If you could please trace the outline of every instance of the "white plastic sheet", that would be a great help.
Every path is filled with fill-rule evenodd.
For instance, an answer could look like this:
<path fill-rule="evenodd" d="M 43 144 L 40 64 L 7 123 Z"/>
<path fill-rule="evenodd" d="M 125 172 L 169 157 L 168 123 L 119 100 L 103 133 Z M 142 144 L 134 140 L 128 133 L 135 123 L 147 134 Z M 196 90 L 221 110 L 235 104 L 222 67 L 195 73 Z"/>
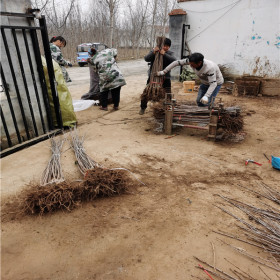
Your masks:
<path fill-rule="evenodd" d="M 93 105 L 98 105 L 99 103 L 99 101 L 98 100 L 94 101 L 96 100 L 73 100 L 74 113 L 75 112 L 82 111 L 87 109 L 91 107 Z"/>

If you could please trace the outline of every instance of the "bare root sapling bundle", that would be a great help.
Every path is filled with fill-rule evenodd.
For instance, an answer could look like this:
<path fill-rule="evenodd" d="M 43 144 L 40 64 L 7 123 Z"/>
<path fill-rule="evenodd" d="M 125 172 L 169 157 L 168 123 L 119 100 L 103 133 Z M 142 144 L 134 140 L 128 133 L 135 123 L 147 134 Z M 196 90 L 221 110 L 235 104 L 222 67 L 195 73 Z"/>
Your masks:
<path fill-rule="evenodd" d="M 132 185 L 132 181 L 125 170 L 121 169 L 122 170 L 116 170 L 100 168 L 101 167 L 96 167 L 88 171 L 85 176 L 83 183 L 84 189 L 83 196 L 84 200 L 91 200 L 96 197 L 112 196 L 119 195 L 126 192 L 127 189 Z"/>
<path fill-rule="evenodd" d="M 75 153 L 79 169 L 84 176 L 83 182 L 66 182 L 62 174 L 61 167 L 60 158 L 62 147 L 64 140 L 55 141 L 53 138 L 51 139 L 52 155 L 47 167 L 44 171 L 41 181 L 41 185 L 37 184 L 29 184 L 21 193 L 12 205 L 7 206 L 7 212 L 13 207 L 16 211 L 15 213 L 32 215 L 37 214 L 41 215 L 54 212 L 60 210 L 70 211 L 78 206 L 83 202 L 91 201 L 98 197 L 111 196 L 119 195 L 126 192 L 133 184 L 133 180 L 129 175 L 130 171 L 123 168 L 116 168 L 110 169 L 103 167 L 88 156 L 83 146 L 84 138 L 80 138 L 76 129 L 70 133 L 72 138 L 71 146 Z"/>
<path fill-rule="evenodd" d="M 62 141 L 61 139 L 55 140 L 53 136 L 50 139 L 51 143 L 51 147 L 52 155 L 50 160 L 49 161 L 47 166 L 43 172 L 41 179 L 41 183 L 40 181 L 41 186 L 44 186 L 48 184 L 59 183 L 64 181 L 65 180 L 62 172 L 61 162 L 61 158 L 60 160 L 64 139 Z"/>
<path fill-rule="evenodd" d="M 155 58 L 152 67 L 150 75 L 150 81 L 149 83 L 144 90 L 141 96 L 141 99 L 144 99 L 148 101 L 160 101 L 160 100 L 165 98 L 165 91 L 163 87 L 162 86 L 164 78 L 163 76 L 156 76 L 157 72 L 163 70 L 163 56 L 159 51 L 155 53 Z M 157 46 L 160 50 L 163 48 L 164 44 L 165 37 L 158 37 L 157 40 Z"/>
<path fill-rule="evenodd" d="M 132 184 L 132 179 L 128 175 L 127 171 L 131 173 L 129 170 L 122 168 L 117 168 L 109 169 L 104 167 L 96 162 L 88 156 L 83 146 L 84 138 L 80 139 L 77 130 L 73 130 L 71 134 L 72 134 L 72 143 L 71 145 L 75 153 L 80 171 L 84 176 L 83 186 L 84 190 L 83 196 L 83 200 L 89 200 L 93 199 L 98 196 L 111 196 L 118 195 L 125 192 Z"/>
<path fill-rule="evenodd" d="M 242 131 L 244 123 L 242 115 L 234 116 L 229 115 L 231 114 L 223 114 L 220 116 L 219 125 L 219 126 L 223 128 L 226 134 L 229 135 L 235 134 L 241 131 Z"/>
<path fill-rule="evenodd" d="M 53 183 L 46 186 L 30 185 L 27 189 L 23 191 L 21 195 L 22 199 L 21 200 L 20 207 L 23 213 L 30 215 L 37 214 L 41 215 L 54 212 L 60 210 L 65 210 L 70 211 L 78 206 L 81 202 L 81 186 L 78 184 L 75 185 L 64 181 L 58 184 Z"/>
<path fill-rule="evenodd" d="M 80 138 L 78 134 L 76 127 L 71 133 L 72 143 L 71 141 L 71 146 L 75 153 L 76 158 L 79 169 L 84 176 L 88 170 L 93 169 L 100 166 L 97 162 L 95 162 L 92 158 L 88 156 L 85 150 L 83 145 L 84 141 L 84 137 Z"/>

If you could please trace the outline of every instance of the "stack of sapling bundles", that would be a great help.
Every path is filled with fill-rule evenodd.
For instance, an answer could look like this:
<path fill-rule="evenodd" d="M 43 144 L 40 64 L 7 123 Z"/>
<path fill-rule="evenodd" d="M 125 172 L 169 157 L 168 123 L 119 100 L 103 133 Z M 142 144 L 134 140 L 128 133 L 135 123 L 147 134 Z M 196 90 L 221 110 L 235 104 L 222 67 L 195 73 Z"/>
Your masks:
<path fill-rule="evenodd" d="M 40 215 L 58 210 L 67 210 L 69 211 L 78 205 L 80 200 L 79 188 L 73 184 L 65 181 L 62 170 L 61 163 L 61 155 L 63 144 L 65 140 L 60 139 L 56 140 L 53 136 L 50 140 L 51 142 L 51 148 L 52 154 L 50 159 L 42 175 L 40 184 L 31 184 L 22 192 L 21 197 L 20 207 L 23 212 L 27 214 L 40 214 Z"/>
<path fill-rule="evenodd" d="M 104 167 L 93 160 L 86 152 L 83 145 L 84 137 L 80 138 L 76 129 L 71 132 L 72 141 L 71 146 L 75 153 L 79 169 L 84 176 L 83 186 L 83 190 L 81 194 L 83 200 L 89 201 L 97 197 L 118 195 L 124 193 L 133 183 L 132 179 L 128 175 L 129 170 L 122 168 L 117 168 L 109 169 Z"/>
<path fill-rule="evenodd" d="M 162 86 L 164 78 L 163 76 L 156 76 L 157 72 L 163 70 L 163 55 L 159 53 L 161 52 L 156 52 L 155 55 L 155 60 L 154 60 L 150 75 L 150 81 L 149 83 L 144 90 L 141 96 L 141 99 L 146 99 L 146 100 L 155 102 L 165 98 L 165 91 L 163 87 Z M 163 48 L 164 44 L 165 37 L 158 37 L 157 40 L 157 46 L 160 50 Z"/>
<path fill-rule="evenodd" d="M 56 140 L 51 137 L 51 147 L 52 155 L 42 175 L 41 184 L 29 184 L 27 188 L 19 195 L 19 202 L 17 198 L 14 204 L 13 202 L 11 206 L 20 210 L 13 213 L 36 214 L 41 215 L 59 210 L 65 210 L 70 211 L 78 206 L 83 202 L 91 201 L 97 197 L 118 195 L 126 192 L 129 187 L 133 185 L 133 181 L 129 174 L 133 174 L 129 170 L 122 168 L 117 168 L 109 169 L 102 166 L 88 156 L 83 146 L 84 138 L 79 138 L 76 128 L 71 133 L 72 141 L 71 146 L 75 153 L 79 169 L 84 176 L 84 180 L 69 182 L 65 181 L 62 170 L 60 159 L 64 140 Z M 12 207 L 7 207 L 7 212 Z"/>

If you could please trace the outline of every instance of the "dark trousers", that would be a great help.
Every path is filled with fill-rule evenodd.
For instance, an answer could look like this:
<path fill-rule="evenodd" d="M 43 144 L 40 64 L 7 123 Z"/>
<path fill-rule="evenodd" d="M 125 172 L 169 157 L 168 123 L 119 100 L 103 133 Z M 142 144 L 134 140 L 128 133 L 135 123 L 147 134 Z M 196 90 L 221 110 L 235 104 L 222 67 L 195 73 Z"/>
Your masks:
<path fill-rule="evenodd" d="M 164 81 L 162 85 L 162 87 L 166 89 L 166 91 L 171 90 L 171 80 L 169 79 L 164 79 Z M 145 110 L 147 107 L 148 100 L 147 100 L 147 96 L 145 96 L 146 98 L 142 98 L 141 101 L 141 106 L 140 104 L 141 109 Z M 147 81 L 147 85 L 148 85 L 150 81 L 150 77 Z"/>
<path fill-rule="evenodd" d="M 118 107 L 119 106 L 120 98 L 120 93 L 121 87 L 116 87 L 118 88 L 111 89 L 112 98 L 114 106 L 114 107 Z M 108 96 L 109 90 L 107 91 L 101 92 L 100 101 L 102 107 L 105 108 L 107 107 L 108 103 Z"/>

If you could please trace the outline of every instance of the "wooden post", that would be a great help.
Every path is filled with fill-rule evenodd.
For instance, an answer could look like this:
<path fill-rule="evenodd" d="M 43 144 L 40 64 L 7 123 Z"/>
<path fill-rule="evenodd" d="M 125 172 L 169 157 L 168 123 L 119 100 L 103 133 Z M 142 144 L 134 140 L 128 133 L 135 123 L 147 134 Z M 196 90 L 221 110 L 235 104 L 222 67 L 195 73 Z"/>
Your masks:
<path fill-rule="evenodd" d="M 173 119 L 174 105 L 176 104 L 176 100 L 172 98 L 173 96 L 171 92 L 170 93 L 166 93 L 165 98 L 165 119 L 164 126 L 165 134 L 170 135 L 172 134 L 172 127 Z"/>
<path fill-rule="evenodd" d="M 224 110 L 224 105 L 222 102 L 222 98 L 220 98 L 218 105 L 211 109 L 209 125 L 208 140 L 213 139 L 215 142 L 216 138 L 219 118 L 221 114 Z"/>
<path fill-rule="evenodd" d="M 218 115 L 215 115 L 211 114 L 210 119 L 209 126 L 208 139 L 212 139 L 215 140 L 217 131 L 218 117 Z"/>
<path fill-rule="evenodd" d="M 173 113 L 173 108 L 172 104 L 166 104 L 165 111 L 165 134 L 170 135 L 172 134 L 172 129 Z"/>

